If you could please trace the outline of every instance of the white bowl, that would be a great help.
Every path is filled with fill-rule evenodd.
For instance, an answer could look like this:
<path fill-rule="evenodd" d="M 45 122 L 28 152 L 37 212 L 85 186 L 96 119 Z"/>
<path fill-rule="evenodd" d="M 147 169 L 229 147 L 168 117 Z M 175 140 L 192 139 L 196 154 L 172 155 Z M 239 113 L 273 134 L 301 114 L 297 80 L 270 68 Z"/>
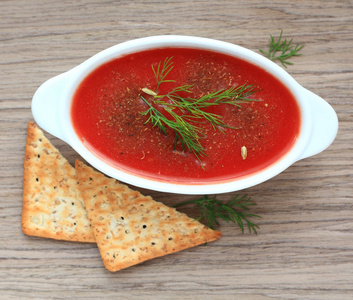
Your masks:
<path fill-rule="evenodd" d="M 109 48 L 95 55 L 71 70 L 48 80 L 40 86 L 33 97 L 32 110 L 35 121 L 43 129 L 68 143 L 74 149 L 88 162 L 97 169 L 109 176 L 129 184 L 147 189 L 180 194 L 216 194 L 239 190 L 261 183 L 277 175 L 298 160 L 314 155 L 324 150 L 333 142 L 338 130 L 338 121 L 336 113 L 326 101 L 298 84 L 289 74 L 276 64 L 262 56 L 252 51 L 236 45 L 216 40 L 196 37 L 168 35 L 169 36 L 155 36 L 128 41 Z M 183 47 L 207 49 L 231 55 L 257 65 L 266 70 L 280 80 L 291 92 L 294 96 L 300 109 L 301 119 L 301 125 L 299 137 L 294 146 L 279 160 L 268 168 L 254 174 L 231 181 L 203 184 L 183 184 L 163 182 L 140 177 L 133 174 L 124 172 L 103 161 L 86 148 L 76 134 L 71 123 L 70 112 L 72 98 L 78 86 L 85 77 L 100 65 L 122 55 L 139 51 L 167 46 L 172 47 Z"/>

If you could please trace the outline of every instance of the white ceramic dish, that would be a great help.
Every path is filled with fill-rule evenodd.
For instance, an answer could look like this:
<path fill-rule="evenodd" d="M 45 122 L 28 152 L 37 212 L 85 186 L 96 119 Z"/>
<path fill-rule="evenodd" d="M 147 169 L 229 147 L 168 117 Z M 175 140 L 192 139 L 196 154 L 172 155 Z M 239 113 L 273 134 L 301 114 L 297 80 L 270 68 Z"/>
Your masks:
<path fill-rule="evenodd" d="M 170 36 L 158 36 L 143 38 L 122 43 L 107 49 L 95 55 L 71 70 L 46 81 L 35 93 L 32 103 L 32 111 L 35 120 L 40 127 L 71 145 L 84 159 L 97 169 L 111 177 L 132 185 L 153 190 L 182 194 L 216 194 L 239 190 L 261 183 L 277 175 L 297 161 L 316 154 L 327 148 L 333 141 L 337 133 L 338 127 L 337 115 L 330 105 L 320 97 L 301 86 L 285 71 L 275 63 L 252 51 L 236 45 L 220 41 L 196 37 L 168 35 Z M 203 185 L 197 184 L 193 185 L 163 182 L 140 177 L 133 174 L 126 173 L 108 164 L 96 156 L 87 148 L 83 144 L 76 134 L 72 126 L 70 116 L 70 108 L 73 95 L 77 87 L 86 76 L 100 65 L 122 55 L 148 49 L 168 46 L 179 47 L 201 48 L 229 54 L 250 62 L 259 66 L 275 76 L 291 91 L 298 103 L 301 115 L 301 126 L 299 138 L 292 149 L 273 165 L 262 171 L 249 176 L 232 181 Z"/>

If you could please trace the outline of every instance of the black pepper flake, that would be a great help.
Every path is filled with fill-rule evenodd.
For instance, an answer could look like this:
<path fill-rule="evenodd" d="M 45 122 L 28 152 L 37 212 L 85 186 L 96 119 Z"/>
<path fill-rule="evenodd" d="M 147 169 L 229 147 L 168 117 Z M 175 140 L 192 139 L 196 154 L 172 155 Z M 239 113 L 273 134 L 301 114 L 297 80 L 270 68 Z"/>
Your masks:
<path fill-rule="evenodd" d="M 124 220 L 124 218 L 125 217 L 121 216 L 121 220 Z"/>
<path fill-rule="evenodd" d="M 36 178 L 36 181 L 39 182 L 39 178 Z"/>
<path fill-rule="evenodd" d="M 152 242 L 151 245 L 155 245 L 155 242 Z"/>
<path fill-rule="evenodd" d="M 147 228 L 147 225 L 143 225 L 143 228 Z"/>

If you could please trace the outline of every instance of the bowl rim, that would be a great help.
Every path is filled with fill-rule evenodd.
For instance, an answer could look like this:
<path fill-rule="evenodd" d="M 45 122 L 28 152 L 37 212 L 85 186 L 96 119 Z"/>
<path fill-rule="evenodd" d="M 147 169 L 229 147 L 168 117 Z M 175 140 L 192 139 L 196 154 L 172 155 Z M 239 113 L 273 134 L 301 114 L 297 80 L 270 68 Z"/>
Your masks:
<path fill-rule="evenodd" d="M 182 194 L 217 194 L 241 190 L 261 183 L 279 174 L 299 159 L 310 139 L 311 129 L 310 108 L 307 103 L 303 101 L 305 90 L 295 79 L 279 66 L 263 56 L 246 48 L 226 42 L 212 39 L 192 36 L 174 35 L 159 35 L 131 40 L 110 47 L 94 55 L 76 67 L 66 73 L 67 84 L 62 96 L 63 101 L 58 110 L 61 129 L 64 135 L 64 140 L 90 164 L 95 168 L 107 175 L 128 184 L 142 188 L 163 192 Z M 70 112 L 72 99 L 77 87 L 88 74 L 102 64 L 126 54 L 160 47 L 184 47 L 206 49 L 232 55 L 257 65 L 273 75 L 289 89 L 298 103 L 301 119 L 300 129 L 298 137 L 294 144 L 284 155 L 271 165 L 257 172 L 232 180 L 212 182 L 205 184 L 190 184 L 160 181 L 144 177 L 119 169 L 100 158 L 90 150 L 78 137 L 72 125 Z"/>

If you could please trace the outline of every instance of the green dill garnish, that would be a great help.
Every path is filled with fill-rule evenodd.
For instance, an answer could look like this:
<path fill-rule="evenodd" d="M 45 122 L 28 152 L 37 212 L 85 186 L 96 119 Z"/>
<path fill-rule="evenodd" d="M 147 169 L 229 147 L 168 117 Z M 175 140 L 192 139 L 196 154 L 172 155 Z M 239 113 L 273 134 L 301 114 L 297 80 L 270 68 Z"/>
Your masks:
<path fill-rule="evenodd" d="M 185 120 L 186 118 L 177 114 L 171 109 L 166 107 L 165 110 L 172 116 L 174 120 L 170 120 L 165 116 L 158 110 L 153 107 L 143 96 L 141 96 L 142 100 L 150 107 L 146 111 L 141 113 L 143 115 L 148 115 L 148 119 L 145 123 L 151 122 L 153 126 L 158 127 L 163 133 L 167 135 L 167 128 L 171 129 L 175 132 L 175 136 L 174 149 L 176 148 L 177 142 L 180 142 L 183 150 L 188 150 L 193 153 L 194 153 L 198 160 L 200 155 L 205 155 L 205 150 L 200 143 L 200 139 L 202 136 L 201 128 L 198 127 L 189 123 Z"/>
<path fill-rule="evenodd" d="M 156 78 L 157 83 L 156 94 L 158 90 L 161 83 L 170 82 L 176 82 L 173 80 L 165 80 L 165 79 L 168 74 L 173 68 L 172 64 L 174 64 L 171 61 L 173 57 L 167 58 L 169 57 L 167 57 L 164 62 L 161 70 L 161 62 L 158 63 L 158 66 L 156 71 L 153 66 L 152 64 L 152 70 Z"/>
<path fill-rule="evenodd" d="M 265 51 L 261 49 L 260 50 L 261 54 L 262 53 L 266 56 L 273 61 L 275 60 L 279 60 L 286 69 L 288 65 L 292 65 L 293 63 L 288 61 L 288 59 L 294 56 L 299 56 L 302 54 L 298 53 L 304 46 L 305 45 L 292 45 L 292 39 L 288 41 L 287 40 L 287 39 L 282 40 L 283 29 L 282 31 L 281 29 L 280 37 L 276 40 L 271 34 L 270 36 L 271 38 L 269 47 L 269 51 Z"/>
<path fill-rule="evenodd" d="M 148 99 L 141 95 L 141 98 L 148 106 L 147 110 L 139 113 L 149 117 L 145 123 L 151 122 L 153 126 L 158 127 L 160 131 L 167 135 L 168 133 L 168 128 L 175 133 L 174 149 L 176 149 L 178 142 L 184 151 L 188 150 L 195 155 L 202 165 L 201 161 L 201 157 L 206 155 L 206 151 L 201 143 L 201 139 L 205 137 L 201 127 L 197 125 L 205 121 L 210 123 L 214 128 L 223 132 L 223 128 L 235 128 L 225 124 L 220 115 L 208 112 L 206 109 L 214 105 L 227 104 L 238 106 L 243 103 L 257 100 L 248 98 L 257 91 L 253 85 L 241 85 L 224 90 L 214 91 L 199 98 L 187 97 L 192 94 L 192 87 L 195 85 L 184 85 L 176 87 L 166 94 L 158 94 L 159 87 L 162 83 L 171 82 L 176 82 L 166 78 L 173 68 L 172 57 L 167 57 L 163 63 L 159 62 L 156 69 L 152 66 L 152 70 L 156 78 L 157 86 L 154 91 L 145 87 L 140 90 L 148 95 Z M 164 108 L 159 110 L 154 105 Z"/>
<path fill-rule="evenodd" d="M 250 233 L 253 232 L 257 234 L 258 225 L 249 220 L 249 218 L 260 218 L 260 216 L 253 214 L 247 212 L 250 206 L 257 205 L 249 200 L 252 200 L 247 195 L 239 196 L 241 195 L 236 195 L 228 202 L 221 201 L 216 199 L 216 197 L 209 198 L 208 196 L 203 196 L 205 197 L 199 199 L 182 202 L 175 205 L 173 207 L 178 207 L 190 204 L 194 204 L 200 209 L 201 215 L 197 220 L 203 219 L 206 223 L 209 228 L 214 229 L 214 225 L 219 225 L 219 219 L 223 220 L 227 222 L 232 222 L 237 224 L 240 228 L 243 234 L 246 226 Z"/>
<path fill-rule="evenodd" d="M 213 128 L 221 130 L 222 127 L 233 128 L 225 124 L 222 120 L 222 116 L 205 111 L 204 109 L 217 105 L 224 104 L 228 104 L 240 107 L 242 103 L 256 100 L 247 98 L 256 91 L 253 85 L 243 85 L 230 88 L 226 90 L 216 91 L 205 95 L 198 99 L 190 97 L 183 97 L 179 95 L 179 92 L 184 91 L 182 92 L 192 93 L 191 89 L 193 85 L 186 85 L 173 89 L 169 94 L 153 97 L 155 98 L 154 103 L 164 105 L 162 106 L 174 109 L 175 108 L 189 113 L 191 118 L 196 119 L 202 119 L 212 124 Z M 157 100 L 162 98 L 170 100 L 169 101 L 161 100 Z"/>

